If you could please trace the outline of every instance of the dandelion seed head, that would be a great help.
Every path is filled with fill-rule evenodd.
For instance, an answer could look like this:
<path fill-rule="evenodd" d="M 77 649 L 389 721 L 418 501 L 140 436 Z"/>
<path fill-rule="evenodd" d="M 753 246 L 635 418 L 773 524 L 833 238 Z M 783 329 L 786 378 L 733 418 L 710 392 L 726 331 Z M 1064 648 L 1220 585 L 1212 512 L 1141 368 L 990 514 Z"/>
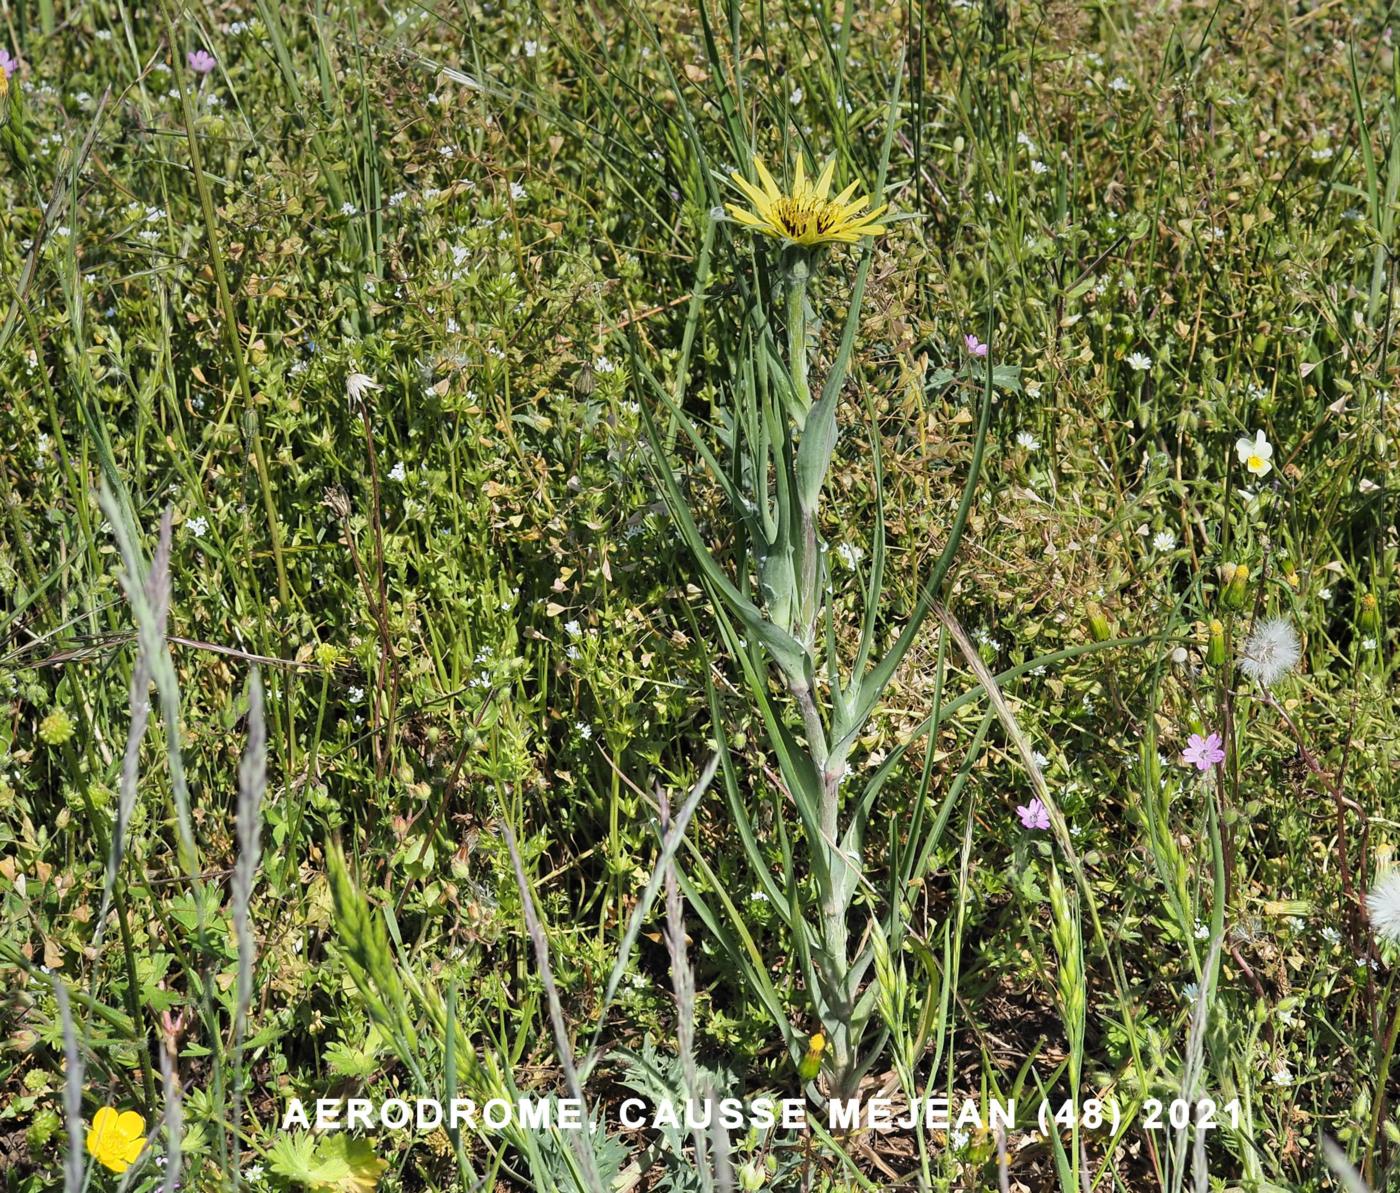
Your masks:
<path fill-rule="evenodd" d="M 1366 898 L 1367 911 L 1373 929 L 1380 938 L 1391 943 L 1400 943 L 1400 869 L 1390 869 L 1380 876 Z"/>
<path fill-rule="evenodd" d="M 1244 642 L 1240 658 L 1240 667 L 1245 674 L 1265 687 L 1271 687 L 1296 667 L 1301 659 L 1301 648 L 1297 634 L 1291 622 L 1284 618 L 1275 617 L 1257 623 Z"/>

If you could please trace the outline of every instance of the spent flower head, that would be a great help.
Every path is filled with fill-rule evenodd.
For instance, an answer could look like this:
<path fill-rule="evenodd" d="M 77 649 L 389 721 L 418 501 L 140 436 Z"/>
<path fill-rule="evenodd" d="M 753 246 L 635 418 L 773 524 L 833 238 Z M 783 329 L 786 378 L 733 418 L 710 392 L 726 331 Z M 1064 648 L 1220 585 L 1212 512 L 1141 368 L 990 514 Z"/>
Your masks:
<path fill-rule="evenodd" d="M 725 204 L 729 214 L 738 222 L 763 234 L 791 244 L 808 247 L 832 243 L 852 244 L 863 237 L 883 234 L 886 229 L 877 219 L 888 207 L 884 204 L 869 211 L 870 196 L 853 197 L 859 184 L 854 182 L 832 199 L 830 195 L 836 160 L 829 159 L 815 180 L 808 179 L 804 156 L 798 154 L 794 170 L 794 180 L 790 191 L 782 191 L 760 158 L 754 157 L 753 164 L 760 185 L 753 185 L 736 170 L 731 176 L 734 183 L 753 205 L 753 210 L 734 204 Z"/>
<path fill-rule="evenodd" d="M 1384 872 L 1375 883 L 1366 898 L 1367 911 L 1372 928 L 1381 939 L 1393 944 L 1400 944 L 1400 869 L 1391 868 Z"/>
<path fill-rule="evenodd" d="M 347 397 L 352 411 L 358 403 L 363 402 L 369 393 L 383 388 L 373 378 L 363 373 L 353 372 L 347 376 L 345 384 Z"/>
<path fill-rule="evenodd" d="M 1257 622 L 1243 644 L 1240 656 L 1240 667 L 1248 677 L 1267 687 L 1272 686 L 1296 667 L 1302 657 L 1298 636 L 1292 624 L 1286 618 L 1276 617 Z"/>

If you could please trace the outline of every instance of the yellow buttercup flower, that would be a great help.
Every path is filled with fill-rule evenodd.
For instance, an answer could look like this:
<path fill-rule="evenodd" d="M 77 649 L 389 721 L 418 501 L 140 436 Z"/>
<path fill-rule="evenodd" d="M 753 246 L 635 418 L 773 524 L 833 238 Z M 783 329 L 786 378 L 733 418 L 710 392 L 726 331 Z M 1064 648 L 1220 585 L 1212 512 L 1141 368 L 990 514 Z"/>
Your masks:
<path fill-rule="evenodd" d="M 736 171 L 732 175 L 733 182 L 753 204 L 753 210 L 727 203 L 725 208 L 736 221 L 761 233 L 792 244 L 809 247 L 829 243 L 854 243 L 862 237 L 884 234 L 886 227 L 877 221 L 888 205 L 869 210 L 870 196 L 852 198 L 859 184 L 853 183 L 832 199 L 830 193 L 835 167 L 834 159 L 829 159 L 814 182 L 808 178 L 804 158 L 800 153 L 796 160 L 794 181 L 789 194 L 781 190 L 762 161 L 756 155 L 753 164 L 761 186 L 756 186 Z"/>
<path fill-rule="evenodd" d="M 119 1112 L 108 1105 L 97 1111 L 86 1139 L 87 1150 L 99 1163 L 118 1174 L 125 1172 L 140 1154 L 145 1144 L 145 1120 L 135 1111 Z"/>

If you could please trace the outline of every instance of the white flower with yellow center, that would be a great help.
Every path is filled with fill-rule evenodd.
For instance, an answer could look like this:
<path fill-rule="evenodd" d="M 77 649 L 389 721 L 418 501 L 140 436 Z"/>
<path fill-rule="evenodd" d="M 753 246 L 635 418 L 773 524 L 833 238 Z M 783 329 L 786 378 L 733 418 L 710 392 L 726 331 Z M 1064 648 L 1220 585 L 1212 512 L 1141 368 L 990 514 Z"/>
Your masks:
<path fill-rule="evenodd" d="M 1268 442 L 1264 430 L 1256 431 L 1254 438 L 1242 437 L 1236 441 L 1235 448 L 1239 461 L 1244 464 L 1250 473 L 1261 478 L 1267 475 L 1272 469 L 1271 461 L 1273 453 L 1272 445 Z"/>

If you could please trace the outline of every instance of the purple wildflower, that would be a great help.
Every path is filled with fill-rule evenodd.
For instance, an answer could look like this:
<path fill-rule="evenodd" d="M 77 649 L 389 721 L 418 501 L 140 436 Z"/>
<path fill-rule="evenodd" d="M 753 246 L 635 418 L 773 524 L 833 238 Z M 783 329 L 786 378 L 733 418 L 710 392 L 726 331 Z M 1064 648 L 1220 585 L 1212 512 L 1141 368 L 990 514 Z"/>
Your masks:
<path fill-rule="evenodd" d="M 1034 830 L 1042 830 L 1050 828 L 1050 822 L 1047 810 L 1039 798 L 1033 798 L 1028 805 L 1021 806 L 1017 805 L 1016 810 L 1024 828 Z"/>
<path fill-rule="evenodd" d="M 6 49 L 0 46 L 0 73 L 7 79 L 14 76 L 18 68 L 18 61 L 12 57 Z"/>
<path fill-rule="evenodd" d="M 964 342 L 966 349 L 970 355 L 981 358 L 985 358 L 988 353 L 988 345 L 980 341 L 976 335 L 968 333 L 964 337 Z"/>
<path fill-rule="evenodd" d="M 1198 770 L 1203 772 L 1224 761 L 1226 755 L 1222 745 L 1221 736 L 1217 733 L 1212 733 L 1204 738 L 1199 734 L 1192 734 L 1182 755 L 1182 763 L 1189 765 L 1195 765 Z"/>
<path fill-rule="evenodd" d="M 196 73 L 202 75 L 210 73 L 216 65 L 216 60 L 213 55 L 203 49 L 198 49 L 187 53 L 187 62 L 190 69 Z"/>

